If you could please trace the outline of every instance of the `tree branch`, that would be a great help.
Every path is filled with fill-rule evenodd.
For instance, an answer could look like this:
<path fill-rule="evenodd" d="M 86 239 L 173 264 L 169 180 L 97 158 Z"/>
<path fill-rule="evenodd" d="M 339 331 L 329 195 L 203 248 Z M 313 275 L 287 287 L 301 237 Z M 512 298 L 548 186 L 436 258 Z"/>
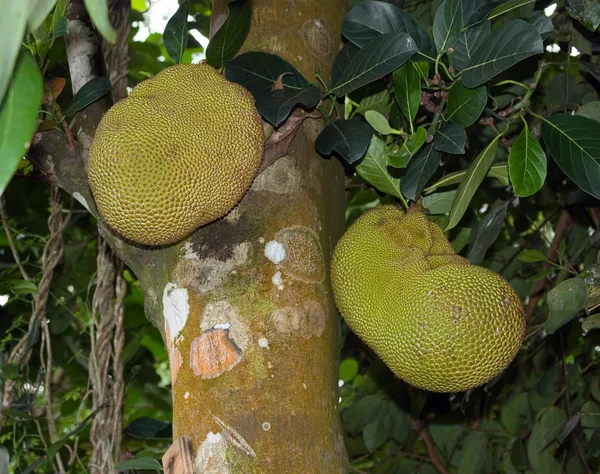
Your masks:
<path fill-rule="evenodd" d="M 560 215 L 555 228 L 555 235 L 547 252 L 546 257 L 548 261 L 554 261 L 558 252 L 558 246 L 566 235 L 572 219 L 568 210 L 563 209 Z M 543 294 L 548 281 L 545 277 L 543 279 L 536 281 L 531 293 L 530 298 L 525 313 L 525 319 L 529 320 L 534 313 Z M 547 262 L 543 265 L 543 269 L 549 269 L 552 265 Z"/>
<path fill-rule="evenodd" d="M 434 467 L 435 467 L 439 474 L 449 474 L 448 470 L 447 470 L 438 454 L 434 444 L 425 427 L 423 421 L 419 419 L 414 418 L 410 420 L 412 426 L 423 441 L 426 447 L 429 456 L 429 460 Z"/>

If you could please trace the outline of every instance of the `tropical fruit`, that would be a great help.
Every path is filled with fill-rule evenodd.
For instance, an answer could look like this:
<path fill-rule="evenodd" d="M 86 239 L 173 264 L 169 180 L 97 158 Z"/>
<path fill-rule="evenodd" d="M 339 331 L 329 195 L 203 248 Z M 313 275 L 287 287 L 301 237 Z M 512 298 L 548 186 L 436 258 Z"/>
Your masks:
<path fill-rule="evenodd" d="M 262 160 L 264 141 L 262 122 L 251 95 L 246 89 L 223 78 L 217 71 L 207 64 L 173 65 L 135 87 L 129 97 L 113 106 L 104 116 L 98 128 L 90 150 L 88 168 L 89 181 L 100 215 L 109 227 L 130 241 L 145 245 L 168 245 L 183 239 L 199 227 L 225 215 L 237 204 L 252 183 Z"/>
<path fill-rule="evenodd" d="M 333 292 L 338 309 L 352 330 L 375 351 L 395 374 L 413 386 L 436 392 L 460 392 L 482 385 L 503 371 L 520 349 L 525 331 L 524 311 L 521 301 L 509 283 L 491 270 L 470 264 L 468 260 L 456 254 L 440 227 L 430 221 L 420 207 L 414 206 L 406 213 L 389 204 L 365 213 L 348 229 L 335 248 L 331 268 Z"/>

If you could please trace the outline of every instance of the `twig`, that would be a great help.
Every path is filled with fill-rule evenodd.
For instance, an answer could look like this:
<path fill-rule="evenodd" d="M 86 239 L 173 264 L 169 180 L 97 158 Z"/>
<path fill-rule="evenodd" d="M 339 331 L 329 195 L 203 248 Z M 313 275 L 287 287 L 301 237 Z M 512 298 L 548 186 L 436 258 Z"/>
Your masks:
<path fill-rule="evenodd" d="M 449 474 L 448 470 L 444 466 L 437 452 L 433 442 L 426 429 L 422 421 L 418 419 L 414 418 L 410 420 L 412 426 L 423 441 L 426 447 L 429 457 L 429 462 L 435 467 L 439 474 Z"/>
<path fill-rule="evenodd" d="M 570 434 L 574 442 L 576 451 L 585 469 L 587 474 L 593 474 L 587 462 L 582 450 L 581 446 L 574 430 Z M 565 353 L 563 336 L 561 331 L 559 331 L 559 338 L 562 362 L 564 379 L 565 379 L 565 386 L 568 387 L 569 383 L 568 369 L 567 368 Z M 565 395 L 566 409 L 568 419 L 571 419 L 571 410 L 569 394 Z"/>
<path fill-rule="evenodd" d="M 28 281 L 30 278 L 23 265 L 13 239 L 12 234 L 8 226 L 8 221 L 5 210 L 4 204 L 4 200 L 0 197 L 0 217 L 2 221 L 3 227 L 9 243 L 13 257 L 19 269 L 24 280 Z"/>
<path fill-rule="evenodd" d="M 564 208 L 559 217 L 555 230 L 555 235 L 546 254 L 546 259 L 549 261 L 543 264 L 543 269 L 549 269 L 551 266 L 550 262 L 554 261 L 558 252 L 558 246 L 565 236 L 568 230 L 571 220 L 570 212 Z M 548 280 L 544 278 L 536 282 L 531 292 L 529 302 L 525 311 L 525 317 L 527 321 L 533 315 L 542 296 Z"/>

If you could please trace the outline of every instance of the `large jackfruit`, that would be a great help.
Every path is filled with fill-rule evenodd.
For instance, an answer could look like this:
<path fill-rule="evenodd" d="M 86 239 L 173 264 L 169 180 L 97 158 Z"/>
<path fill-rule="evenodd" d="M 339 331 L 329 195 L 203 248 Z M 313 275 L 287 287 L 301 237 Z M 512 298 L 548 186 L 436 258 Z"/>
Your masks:
<path fill-rule="evenodd" d="M 264 141 L 262 122 L 251 95 L 246 89 L 223 78 L 217 71 L 207 64 L 173 65 L 135 87 L 129 97 L 113 106 L 104 116 L 98 128 L 90 150 L 88 171 L 89 181 L 99 212 L 108 226 L 130 241 L 146 245 L 168 245 L 183 239 L 199 227 L 225 215 L 237 204 L 252 183 L 262 160 Z"/>
<path fill-rule="evenodd" d="M 412 208 L 406 213 L 390 205 L 379 207 L 364 214 L 349 228 L 335 248 L 331 268 L 332 285 L 336 304 L 351 329 L 373 349 L 397 376 L 416 387 L 437 392 L 455 392 L 467 390 L 484 384 L 502 371 L 516 355 L 522 343 L 525 327 L 523 306 L 518 296 L 508 282 L 499 275 L 485 268 L 473 265 L 455 253 L 440 227 L 429 221 L 420 208 Z"/>

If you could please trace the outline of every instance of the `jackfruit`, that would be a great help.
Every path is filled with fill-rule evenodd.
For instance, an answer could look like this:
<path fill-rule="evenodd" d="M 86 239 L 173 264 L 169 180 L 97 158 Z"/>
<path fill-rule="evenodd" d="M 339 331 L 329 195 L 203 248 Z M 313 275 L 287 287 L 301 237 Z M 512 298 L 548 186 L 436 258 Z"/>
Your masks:
<path fill-rule="evenodd" d="M 468 260 L 456 254 L 441 228 L 429 220 L 419 207 L 411 207 L 407 214 L 393 206 L 385 205 L 365 213 L 349 228 L 335 247 L 331 268 L 332 287 L 336 305 L 349 326 L 365 343 L 371 347 L 397 376 L 415 387 L 436 392 L 460 392 L 482 385 L 503 371 L 520 349 L 526 329 L 522 302 L 508 282 L 491 270 L 470 264 Z"/>
<path fill-rule="evenodd" d="M 171 66 L 135 87 L 127 98 L 116 104 L 105 114 L 98 127 L 89 153 L 88 180 L 100 214 L 109 227 L 130 241 L 151 246 L 172 244 L 186 237 L 198 228 L 227 214 L 241 199 L 251 184 L 262 161 L 264 138 L 262 122 L 250 93 L 239 85 L 228 81 L 209 65 L 203 63 Z"/>

